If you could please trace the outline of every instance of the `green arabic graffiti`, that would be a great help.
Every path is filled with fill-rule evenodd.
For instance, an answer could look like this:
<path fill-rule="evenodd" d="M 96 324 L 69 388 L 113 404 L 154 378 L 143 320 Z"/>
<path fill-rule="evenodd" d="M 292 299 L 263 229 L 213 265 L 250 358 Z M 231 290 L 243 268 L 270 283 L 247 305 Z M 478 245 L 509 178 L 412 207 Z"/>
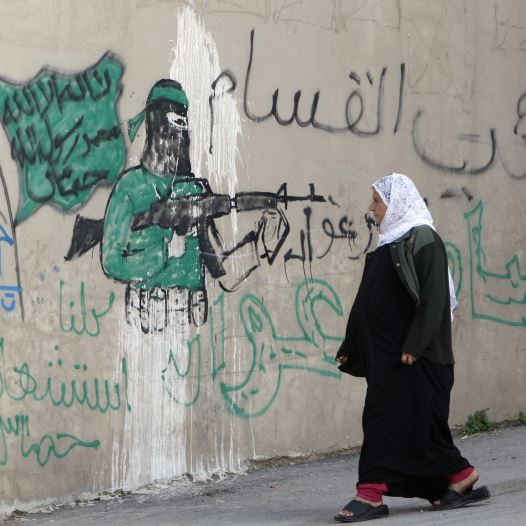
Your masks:
<path fill-rule="evenodd" d="M 124 394 L 121 396 L 121 385 L 115 382 L 112 387 L 108 379 L 101 381 L 98 377 L 89 380 L 77 377 L 64 381 L 59 382 L 50 375 L 41 380 L 32 372 L 28 363 L 24 361 L 21 365 L 13 367 L 7 375 L 5 363 L 4 348 L 4 340 L 0 337 L 0 400 L 4 394 L 13 401 L 20 401 L 26 399 L 32 399 L 37 402 L 49 401 L 54 407 L 63 407 L 67 409 L 77 405 L 103 414 L 109 411 L 120 411 L 124 404 L 123 398 L 128 399 L 128 374 L 126 358 L 122 358 L 121 365 L 121 372 L 124 384 Z M 87 365 L 74 364 L 73 369 L 79 374 L 85 374 L 88 370 Z M 65 365 L 59 357 L 55 365 L 51 360 L 47 365 L 51 370 L 55 367 L 61 368 Z M 131 412 L 131 405 L 126 402 L 126 409 Z"/>
<path fill-rule="evenodd" d="M 16 84 L 0 78 L 0 118 L 11 145 L 12 156 L 17 164 L 20 178 L 21 194 L 16 223 L 20 223 L 45 203 L 50 202 L 64 211 L 83 205 L 92 194 L 97 184 L 114 182 L 124 165 L 126 152 L 116 107 L 116 103 L 121 91 L 122 64 L 114 57 L 106 53 L 97 64 L 79 73 L 72 75 L 61 74 L 49 69 L 43 69 L 32 79 L 24 84 Z"/>
<path fill-rule="evenodd" d="M 187 342 L 188 356 L 186 369 L 183 371 L 180 370 L 178 362 L 172 351 L 170 351 L 167 367 L 163 369 L 161 377 L 166 391 L 172 400 L 186 407 L 190 407 L 196 403 L 200 394 L 201 347 L 200 337 L 198 334 L 195 338 Z M 178 387 L 185 389 L 185 385 L 180 380 L 188 377 L 190 371 L 193 371 L 197 378 L 197 384 L 192 399 L 188 401 L 184 400 L 182 396 L 174 391 Z M 169 378 L 169 373 L 175 373 L 175 377 Z"/>
<path fill-rule="evenodd" d="M 66 433 L 58 433 L 55 435 L 46 434 L 36 441 L 31 441 L 31 437 L 29 425 L 29 416 L 21 414 L 17 414 L 14 418 L 10 417 L 4 419 L 0 414 L 0 465 L 5 466 L 8 461 L 7 435 L 12 435 L 16 437 L 20 437 L 20 452 L 23 458 L 27 458 L 33 454 L 38 464 L 42 467 L 46 466 L 52 456 L 59 460 L 67 457 L 75 447 L 96 448 L 100 445 L 100 440 L 95 440 L 88 442 L 82 440 L 72 434 Z"/>
<path fill-rule="evenodd" d="M 211 375 L 213 380 L 215 380 L 220 371 L 226 367 L 226 341 L 224 293 L 221 293 L 218 297 L 212 304 L 210 308 L 209 318 L 210 330 L 210 342 L 212 353 L 212 368 Z M 217 331 L 220 331 L 218 337 L 216 330 L 217 319 L 219 319 L 220 327 Z M 219 339 L 219 350 L 217 344 L 217 339 Z"/>
<path fill-rule="evenodd" d="M 458 298 L 462 289 L 463 273 L 463 269 L 461 252 L 457 245 L 449 241 L 445 243 L 447 253 L 449 269 L 450 269 L 453 281 L 455 285 L 455 293 Z"/>
<path fill-rule="evenodd" d="M 161 375 L 165 390 L 173 401 L 186 407 L 190 407 L 198 401 L 201 390 L 201 370 L 202 348 L 200 334 L 193 339 L 187 342 L 188 353 L 186 360 L 187 366 L 182 372 L 177 358 L 170 350 L 167 366 L 162 370 Z M 215 380 L 219 372 L 227 367 L 225 351 L 226 345 L 224 292 L 211 304 L 209 313 L 210 341 L 212 361 L 211 379 Z M 189 377 L 191 371 L 193 380 L 196 384 L 195 392 L 189 401 L 184 400 L 182 395 L 176 393 L 177 387 L 181 388 L 181 380 Z M 220 327 L 216 329 L 218 322 Z"/>
<path fill-rule="evenodd" d="M 486 269 L 486 257 L 483 247 L 483 216 L 484 206 L 481 200 L 472 210 L 464 214 L 468 226 L 469 254 L 470 295 L 472 314 L 473 319 L 484 319 L 511 326 L 526 326 L 526 268 L 520 264 L 518 255 L 514 255 L 505 263 L 503 272 L 495 272 Z"/>
<path fill-rule="evenodd" d="M 283 337 L 278 335 L 274 323 L 262 301 L 252 294 L 245 295 L 240 302 L 240 317 L 247 337 L 252 347 L 252 360 L 248 371 L 243 381 L 236 385 L 229 385 L 222 382 L 220 388 L 230 410 L 239 417 L 244 418 L 256 417 L 265 413 L 276 399 L 282 383 L 284 371 L 294 369 L 315 373 L 328 378 L 341 378 L 341 372 L 335 369 L 334 349 L 329 353 L 323 349 L 327 341 L 342 341 L 343 337 L 327 335 L 316 314 L 316 308 L 319 302 L 323 302 L 339 317 L 343 317 L 343 309 L 338 295 L 328 283 L 322 280 L 312 279 L 304 281 L 297 287 L 295 297 L 296 319 L 302 335 L 295 337 Z"/>
<path fill-rule="evenodd" d="M 340 300 L 334 289 L 325 281 L 318 279 L 308 279 L 299 284 L 295 293 L 296 320 L 300 335 L 289 337 L 280 336 L 268 311 L 261 300 L 252 294 L 247 294 L 240 300 L 240 318 L 251 349 L 251 362 L 244 378 L 239 384 L 218 383 L 220 390 L 229 410 L 242 419 L 260 416 L 266 413 L 277 397 L 283 382 L 283 375 L 285 370 L 299 370 L 316 374 L 326 378 L 341 379 L 341 372 L 336 369 L 333 357 L 335 350 L 332 346 L 326 351 L 326 344 L 344 340 L 341 336 L 328 335 L 317 315 L 317 308 L 324 304 L 340 318 L 344 315 Z M 174 401 L 189 407 L 197 402 L 200 393 L 202 350 L 198 335 L 188 346 L 187 364 L 183 371 L 174 355 L 170 353 L 167 367 L 162 370 L 162 379 L 169 394 Z M 227 369 L 230 364 L 225 353 L 226 345 L 224 311 L 224 297 L 222 293 L 210 306 L 210 335 L 212 358 L 211 380 L 215 381 L 220 371 Z M 189 377 L 191 370 L 193 383 L 197 382 L 193 396 L 187 401 L 174 394 L 181 379 Z"/>
<path fill-rule="evenodd" d="M 79 335 L 85 334 L 94 337 L 100 334 L 100 325 L 99 320 L 107 314 L 112 308 L 115 298 L 115 294 L 112 290 L 109 295 L 108 304 L 104 309 L 99 312 L 93 307 L 88 310 L 92 321 L 91 328 L 88 318 L 88 311 L 86 307 L 85 288 L 84 281 L 80 285 L 80 314 L 69 314 L 69 325 L 66 325 L 64 318 L 63 293 L 64 281 L 60 280 L 59 287 L 59 317 L 61 330 L 66 333 L 73 332 Z M 75 301 L 69 300 L 68 304 L 69 312 L 76 308 Z M 77 327 L 76 316 L 80 319 L 79 325 Z"/>

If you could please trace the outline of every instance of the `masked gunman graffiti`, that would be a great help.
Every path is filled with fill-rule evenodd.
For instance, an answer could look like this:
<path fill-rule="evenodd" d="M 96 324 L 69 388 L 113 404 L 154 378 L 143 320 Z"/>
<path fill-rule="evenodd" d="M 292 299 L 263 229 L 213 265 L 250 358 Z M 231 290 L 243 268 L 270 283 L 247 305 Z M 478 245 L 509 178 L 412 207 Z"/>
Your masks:
<path fill-rule="evenodd" d="M 102 264 L 106 274 L 119 281 L 127 283 L 127 303 L 140 311 L 143 329 L 147 331 L 151 328 L 146 316 L 156 312 L 155 329 L 160 330 L 165 327 L 169 304 L 169 291 L 177 289 L 179 293 L 178 307 L 183 296 L 194 325 L 201 325 L 206 320 L 207 306 L 202 252 L 199 243 L 196 229 L 183 224 L 172 227 L 164 222 L 146 218 L 138 229 L 135 218 L 150 211 L 152 206 L 177 199 L 201 195 L 203 187 L 192 174 L 189 153 L 190 144 L 187 115 L 188 101 L 180 85 L 174 81 L 160 80 L 151 90 L 147 100 L 145 110 L 129 122 L 129 134 L 132 141 L 144 119 L 146 126 L 146 139 L 140 165 L 132 168 L 121 176 L 108 201 L 105 217 L 101 250 Z"/>
<path fill-rule="evenodd" d="M 31 80 L 24 84 L 16 84 L 0 78 L 0 118 L 11 145 L 11 154 L 17 165 L 20 178 L 20 201 L 15 221 L 18 225 L 45 203 L 50 203 L 66 212 L 85 203 L 99 183 L 113 183 L 124 166 L 125 148 L 115 104 L 121 92 L 122 64 L 114 57 L 107 53 L 96 65 L 74 75 L 60 74 L 49 69 L 43 69 Z"/>
<path fill-rule="evenodd" d="M 140 164 L 124 172 L 119 179 L 108 201 L 104 221 L 77 217 L 72 242 L 66 260 L 81 255 L 101 241 L 101 263 L 106 276 L 127 284 L 126 299 L 128 322 L 140 324 L 144 333 L 162 331 L 172 322 L 178 324 L 190 322 L 199 327 L 207 321 L 208 304 L 205 280 L 205 269 L 218 280 L 224 290 L 231 291 L 260 265 L 260 258 L 273 263 L 291 229 L 282 208 L 294 201 L 324 202 L 325 198 L 315 193 L 314 184 L 310 188 L 310 193 L 304 196 L 288 196 L 286 183 L 276 192 L 242 192 L 232 196 L 214 193 L 205 179 L 198 178 L 192 173 L 189 150 L 190 144 L 187 113 L 189 102 L 180 84 L 172 80 L 160 80 L 150 90 L 144 110 L 129 122 L 129 137 L 133 141 L 141 124 L 145 122 L 146 138 Z M 233 247 L 225 247 L 214 220 L 232 212 L 260 210 L 261 216 L 255 228 L 251 230 Z M 228 285 L 220 279 L 226 277 L 225 263 L 237 252 L 248 248 L 252 262 Z"/>

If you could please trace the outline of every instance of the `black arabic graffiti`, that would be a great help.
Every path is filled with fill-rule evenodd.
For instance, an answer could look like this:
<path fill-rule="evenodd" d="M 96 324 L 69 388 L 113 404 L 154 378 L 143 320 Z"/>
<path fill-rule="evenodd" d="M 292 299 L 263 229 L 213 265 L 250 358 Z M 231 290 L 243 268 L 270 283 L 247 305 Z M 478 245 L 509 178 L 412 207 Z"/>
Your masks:
<path fill-rule="evenodd" d="M 383 67 L 379 76 L 376 100 L 376 106 L 375 125 L 370 129 L 365 129 L 361 124 L 366 112 L 365 96 L 360 76 L 353 70 L 348 77 L 358 86 L 348 96 L 343 106 L 345 124 L 339 126 L 321 122 L 317 117 L 318 108 L 320 101 L 320 90 L 314 94 L 311 104 L 309 117 L 305 120 L 299 116 L 299 108 L 303 90 L 297 90 L 293 97 L 293 106 L 290 116 L 284 117 L 278 112 L 279 88 L 275 89 L 272 96 L 272 105 L 268 113 L 261 115 L 252 111 L 249 106 L 249 94 L 254 58 L 254 29 L 250 35 L 250 45 L 249 58 L 245 76 L 245 83 L 243 97 L 243 105 L 245 114 L 252 122 L 261 123 L 273 117 L 280 126 L 289 126 L 295 123 L 302 128 L 309 126 L 330 133 L 345 133 L 349 132 L 360 137 L 367 137 L 377 135 L 383 130 L 385 79 L 387 72 L 387 68 Z M 231 70 L 224 70 L 214 81 L 211 86 L 212 90 L 209 100 L 211 119 L 210 142 L 209 152 L 213 153 L 212 134 L 214 123 L 214 101 L 218 97 L 217 88 L 220 81 L 226 79 L 229 84 L 221 93 L 221 95 L 230 94 L 236 90 L 238 82 Z M 397 134 L 401 123 L 403 108 L 405 77 L 405 65 L 403 62 L 400 66 L 400 81 L 395 123 L 392 134 Z M 374 87 L 375 81 L 371 73 L 367 71 L 366 76 L 370 86 Z"/>
<path fill-rule="evenodd" d="M 487 145 L 488 149 L 485 160 L 477 164 L 465 159 L 463 159 L 455 163 L 445 161 L 434 157 L 426 150 L 425 142 L 422 138 L 422 130 L 424 127 L 421 123 L 423 119 L 424 111 L 421 109 L 417 111 L 413 120 L 412 131 L 412 139 L 414 150 L 423 162 L 429 166 L 444 173 L 451 173 L 469 175 L 478 175 L 483 173 L 493 166 L 496 160 L 499 159 L 507 175 L 515 179 L 521 179 L 526 178 L 526 172 L 518 173 L 511 169 L 508 162 L 505 157 L 499 149 L 499 144 L 497 138 L 497 130 L 490 127 L 486 139 L 480 134 L 462 134 L 457 136 L 459 143 L 466 143 Z M 513 129 L 513 134 L 522 139 L 521 147 L 526 150 L 526 134 L 520 132 L 519 128 L 526 116 L 526 93 L 523 93 L 519 98 L 516 105 L 517 120 Z"/>
<path fill-rule="evenodd" d="M 250 91 L 254 66 L 255 30 L 250 32 L 250 43 L 243 95 L 243 106 L 246 117 L 256 123 L 262 123 L 272 118 L 281 126 L 290 126 L 294 123 L 301 128 L 310 127 L 330 133 L 348 133 L 360 137 L 369 137 L 379 135 L 384 129 L 385 113 L 384 104 L 387 68 L 383 66 L 376 80 L 370 71 L 366 71 L 366 81 L 355 71 L 350 71 L 349 78 L 357 86 L 350 93 L 342 106 L 344 122 L 338 125 L 319 121 L 317 115 L 321 98 L 320 91 L 316 91 L 312 99 L 308 118 L 300 117 L 300 102 L 302 98 L 302 89 L 295 91 L 291 111 L 285 116 L 278 111 L 280 88 L 273 90 L 271 108 L 265 113 L 258 113 L 251 108 L 250 99 Z M 491 127 L 488 132 L 488 140 L 479 134 L 463 134 L 457 138 L 462 142 L 489 144 L 487 156 L 483 162 L 476 164 L 464 159 L 458 162 L 446 162 L 434 157 L 426 148 L 421 136 L 421 122 L 424 111 L 419 109 L 414 116 L 412 128 L 412 138 L 414 150 L 422 161 L 432 168 L 443 172 L 472 175 L 478 175 L 488 170 L 494 163 L 496 159 L 500 159 L 506 173 L 513 178 L 521 179 L 526 177 L 526 172 L 516 173 L 498 150 L 496 129 Z M 211 121 L 209 153 L 213 152 L 212 135 L 214 124 L 214 104 L 219 97 L 234 93 L 238 85 L 237 79 L 231 70 L 225 69 L 214 81 L 211 86 L 212 90 L 209 99 Z M 400 63 L 398 100 L 393 135 L 400 130 L 403 114 L 406 71 L 405 63 Z M 526 92 L 519 97 L 516 107 L 517 120 L 513 130 L 515 135 L 521 137 L 526 148 L 526 134 L 520 133 L 519 127 L 526 116 Z M 367 83 L 369 88 L 376 87 L 374 116 L 370 116 L 373 123 L 369 129 L 362 124 L 366 119 L 367 96 L 365 90 Z M 226 82 L 219 91 L 218 86 L 221 81 Z"/>
<path fill-rule="evenodd" d="M 254 44 L 254 30 L 251 30 L 249 58 L 246 72 L 243 103 L 245 115 L 252 121 L 259 123 L 273 117 L 280 126 L 289 126 L 294 122 L 301 127 L 311 126 L 329 133 L 343 133 L 350 132 L 358 136 L 369 136 L 379 134 L 383 128 L 383 105 L 385 76 L 388 68 L 382 68 L 378 85 L 376 117 L 376 126 L 370 130 L 361 129 L 359 125 L 364 115 L 365 104 L 363 91 L 359 88 L 354 89 L 348 97 L 344 105 L 344 111 L 345 125 L 339 126 L 320 122 L 316 117 L 320 98 L 320 90 L 315 93 L 311 104 L 310 117 L 306 120 L 302 120 L 299 115 L 299 105 L 302 94 L 301 90 L 296 91 L 293 98 L 294 102 L 291 117 L 283 118 L 278 111 L 279 88 L 276 88 L 272 96 L 272 106 L 269 112 L 263 115 L 258 115 L 252 112 L 249 107 L 249 90 L 253 64 Z M 399 129 L 403 103 L 403 88 L 405 80 L 405 64 L 400 64 L 400 81 L 399 100 L 396 115 L 396 122 L 393 132 L 396 133 Z M 361 79 L 354 71 L 349 76 L 356 84 L 361 85 Z M 357 101 L 359 105 L 358 113 L 353 116 L 353 101 Z M 367 76 L 370 86 L 375 85 L 371 73 L 367 71 Z"/>
<path fill-rule="evenodd" d="M 305 225 L 299 232 L 299 251 L 290 248 L 286 251 L 283 257 L 286 271 L 288 261 L 295 260 L 301 262 L 305 276 L 307 277 L 306 264 L 309 268 L 309 274 L 312 275 L 311 266 L 314 259 L 324 259 L 332 252 L 336 242 L 346 241 L 348 253 L 346 257 L 351 260 L 357 260 L 368 252 L 372 244 L 373 236 L 374 219 L 367 214 L 362 217 L 367 231 L 365 235 L 361 234 L 347 214 L 338 215 L 336 220 L 325 216 L 321 221 L 321 231 L 328 240 L 328 245 L 314 238 L 312 224 L 317 219 L 313 219 L 313 208 L 309 206 L 303 209 Z M 333 205 L 339 207 L 334 201 L 331 195 L 327 200 Z M 342 252 L 338 247 L 338 257 L 342 257 Z M 335 224 L 339 225 L 336 230 Z"/>
<path fill-rule="evenodd" d="M 493 127 L 489 132 L 489 136 L 491 147 L 488 160 L 482 164 L 477 166 L 471 166 L 468 160 L 463 160 L 456 164 L 448 164 L 433 158 L 426 152 L 424 147 L 420 138 L 420 121 L 424 113 L 423 110 L 418 110 L 413 120 L 412 137 L 414 149 L 421 159 L 428 165 L 435 169 L 447 172 L 459 173 L 470 175 L 477 175 L 486 171 L 493 163 L 495 159 L 496 149 L 497 145 L 495 129 Z M 471 142 L 477 142 L 482 138 L 476 134 L 467 134 L 459 137 L 460 141 Z"/>

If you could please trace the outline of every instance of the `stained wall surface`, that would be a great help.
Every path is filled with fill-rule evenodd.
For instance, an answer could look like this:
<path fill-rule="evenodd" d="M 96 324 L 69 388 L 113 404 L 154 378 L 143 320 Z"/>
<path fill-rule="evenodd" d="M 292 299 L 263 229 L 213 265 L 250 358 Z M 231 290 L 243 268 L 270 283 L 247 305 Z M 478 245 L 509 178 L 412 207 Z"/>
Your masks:
<path fill-rule="evenodd" d="M 328 452 L 360 445 L 364 381 L 341 375 L 333 361 L 362 272 L 365 254 L 376 246 L 378 231 L 367 214 L 371 181 L 393 171 L 410 175 L 425 197 L 447 247 L 460 305 L 453 329 L 457 368 L 450 423 L 459 423 L 475 410 L 488 408 L 491 419 L 507 419 L 526 409 L 526 256 L 525 252 L 526 142 L 526 5 L 518 0 L 415 1 L 410 0 L 232 1 L 105 0 L 48 2 L 23 0 L 0 3 L 0 502 L 3 511 L 120 488 L 129 489 L 188 473 L 198 476 L 242 470 L 249 459 Z M 185 94 L 166 82 L 150 95 L 149 111 L 155 101 L 174 98 L 168 111 L 147 114 L 148 128 L 140 120 L 152 87 L 162 78 L 180 82 Z M 154 176 L 145 169 L 155 159 L 159 170 L 175 162 L 180 173 L 192 172 L 195 178 Z"/>

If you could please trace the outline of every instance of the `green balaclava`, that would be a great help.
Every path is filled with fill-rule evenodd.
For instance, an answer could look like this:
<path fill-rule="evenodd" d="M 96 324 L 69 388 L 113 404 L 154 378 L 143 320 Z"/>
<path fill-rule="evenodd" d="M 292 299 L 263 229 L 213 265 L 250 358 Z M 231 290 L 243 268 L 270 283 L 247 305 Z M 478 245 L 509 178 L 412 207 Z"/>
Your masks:
<path fill-rule="evenodd" d="M 188 108 L 189 103 L 186 95 L 180 84 L 175 81 L 167 79 L 163 79 L 155 83 L 148 95 L 145 108 L 137 115 L 128 121 L 128 133 L 130 140 L 132 143 L 137 134 L 140 127 L 144 120 L 146 111 L 150 109 L 151 107 L 160 103 L 177 103 L 182 105 L 186 108 Z"/>

